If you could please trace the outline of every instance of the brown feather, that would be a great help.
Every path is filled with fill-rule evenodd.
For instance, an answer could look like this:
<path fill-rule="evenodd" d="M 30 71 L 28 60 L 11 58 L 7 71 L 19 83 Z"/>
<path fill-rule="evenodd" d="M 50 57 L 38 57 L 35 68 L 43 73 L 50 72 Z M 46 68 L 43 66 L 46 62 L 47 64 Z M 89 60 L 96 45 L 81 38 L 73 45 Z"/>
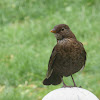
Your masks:
<path fill-rule="evenodd" d="M 48 67 L 47 77 L 43 82 L 44 85 L 48 85 L 52 84 L 55 85 L 60 84 L 62 79 L 60 79 L 64 76 L 66 76 L 66 77 L 71 75 L 81 70 L 84 65 L 85 67 L 86 57 L 86 52 L 84 48 L 82 43 L 77 40 L 75 36 L 67 25 L 63 24 L 62 24 L 55 26 L 53 30 L 57 33 L 54 33 L 57 39 L 57 43 L 54 48 L 51 55 L 49 62 Z"/>

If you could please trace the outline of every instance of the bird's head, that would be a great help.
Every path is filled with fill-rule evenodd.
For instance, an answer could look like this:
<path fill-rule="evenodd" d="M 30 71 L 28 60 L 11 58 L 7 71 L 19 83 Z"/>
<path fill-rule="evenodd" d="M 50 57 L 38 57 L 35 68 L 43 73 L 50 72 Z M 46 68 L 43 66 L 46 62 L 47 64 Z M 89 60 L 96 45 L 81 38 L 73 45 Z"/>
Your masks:
<path fill-rule="evenodd" d="M 58 24 L 60 25 L 56 25 L 50 32 L 54 33 L 57 40 L 61 40 L 65 38 L 72 38 L 76 39 L 75 35 L 73 34 L 68 25 L 64 24 Z"/>

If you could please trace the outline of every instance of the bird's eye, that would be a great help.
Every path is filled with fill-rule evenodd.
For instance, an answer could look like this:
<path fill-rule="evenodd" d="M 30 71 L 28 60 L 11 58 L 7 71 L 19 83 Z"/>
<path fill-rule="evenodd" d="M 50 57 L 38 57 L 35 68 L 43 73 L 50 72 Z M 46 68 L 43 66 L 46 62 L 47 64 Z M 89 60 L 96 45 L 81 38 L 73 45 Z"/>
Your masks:
<path fill-rule="evenodd" d="M 64 31 L 64 28 L 63 28 L 60 30 Z"/>

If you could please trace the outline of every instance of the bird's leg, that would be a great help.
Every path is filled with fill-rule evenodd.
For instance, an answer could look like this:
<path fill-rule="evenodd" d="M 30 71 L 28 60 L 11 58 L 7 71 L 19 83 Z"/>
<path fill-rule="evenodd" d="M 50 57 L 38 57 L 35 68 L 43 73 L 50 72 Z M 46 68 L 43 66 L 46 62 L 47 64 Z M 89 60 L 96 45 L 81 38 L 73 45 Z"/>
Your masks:
<path fill-rule="evenodd" d="M 64 82 L 62 78 L 63 87 L 61 88 L 70 87 L 71 88 L 73 86 L 67 86 Z"/>
<path fill-rule="evenodd" d="M 74 87 L 77 87 L 74 80 L 73 76 L 71 74 L 72 81 L 73 79 Z"/>
<path fill-rule="evenodd" d="M 67 86 L 64 82 L 62 78 L 63 87 L 67 87 Z"/>

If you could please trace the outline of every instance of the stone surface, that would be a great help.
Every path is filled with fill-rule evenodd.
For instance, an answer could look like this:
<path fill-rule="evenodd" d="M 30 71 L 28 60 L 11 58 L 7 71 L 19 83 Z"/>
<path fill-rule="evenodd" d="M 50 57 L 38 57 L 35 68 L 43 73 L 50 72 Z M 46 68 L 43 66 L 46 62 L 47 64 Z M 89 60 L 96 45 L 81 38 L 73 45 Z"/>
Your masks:
<path fill-rule="evenodd" d="M 42 100 L 99 100 L 94 94 L 87 90 L 82 88 L 74 87 L 72 88 L 60 88 L 52 91 L 45 96 Z"/>

